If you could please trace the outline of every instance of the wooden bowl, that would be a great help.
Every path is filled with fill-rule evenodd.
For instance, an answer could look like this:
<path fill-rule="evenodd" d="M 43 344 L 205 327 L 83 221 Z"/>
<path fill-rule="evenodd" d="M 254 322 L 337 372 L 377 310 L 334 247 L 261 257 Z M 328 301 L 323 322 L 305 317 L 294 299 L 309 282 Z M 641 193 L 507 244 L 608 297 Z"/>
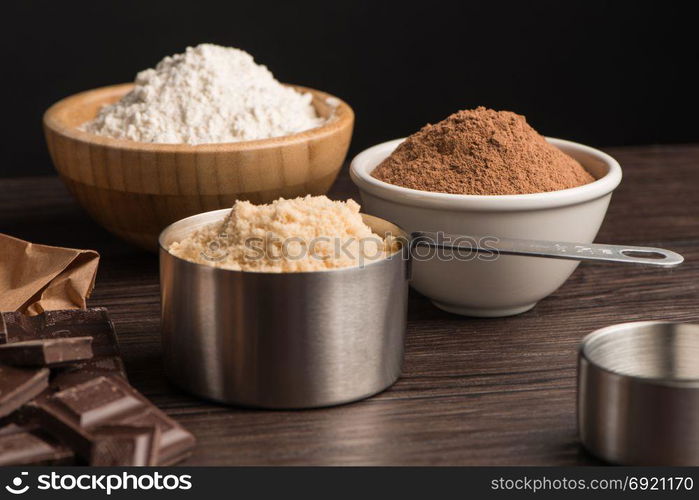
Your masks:
<path fill-rule="evenodd" d="M 308 194 L 316 195 L 325 194 L 333 183 L 344 162 L 352 134 L 354 113 L 346 103 L 323 92 L 303 87 L 294 87 L 313 94 L 313 103 L 319 115 L 329 119 L 323 126 L 293 135 L 263 140 L 198 145 L 145 143 L 104 137 L 78 130 L 78 126 L 93 118 L 103 105 L 115 102 L 132 88 L 132 84 L 122 84 L 87 91 L 63 99 L 48 109 L 44 116 L 44 128 L 49 151 L 55 167 L 68 188 L 92 217 L 109 231 L 130 242 L 156 252 L 158 236 L 163 228 L 178 220 L 191 215 L 232 206 L 236 200 L 247 200 L 257 203 L 268 203 L 280 197 L 290 198 Z"/>

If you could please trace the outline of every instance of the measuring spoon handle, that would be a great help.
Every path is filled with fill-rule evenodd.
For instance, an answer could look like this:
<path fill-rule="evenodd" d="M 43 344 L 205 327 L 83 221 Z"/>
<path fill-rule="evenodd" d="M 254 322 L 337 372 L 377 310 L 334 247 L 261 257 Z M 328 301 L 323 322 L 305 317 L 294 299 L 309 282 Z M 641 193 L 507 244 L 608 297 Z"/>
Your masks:
<path fill-rule="evenodd" d="M 584 261 L 603 261 L 669 267 L 673 267 L 682 263 L 684 259 L 680 254 L 664 249 L 652 247 L 546 241 L 518 239 L 490 236 L 458 235 L 442 233 L 418 231 L 411 234 L 411 244 L 424 244 L 434 247 L 472 251 L 481 253 L 528 256 Z"/>

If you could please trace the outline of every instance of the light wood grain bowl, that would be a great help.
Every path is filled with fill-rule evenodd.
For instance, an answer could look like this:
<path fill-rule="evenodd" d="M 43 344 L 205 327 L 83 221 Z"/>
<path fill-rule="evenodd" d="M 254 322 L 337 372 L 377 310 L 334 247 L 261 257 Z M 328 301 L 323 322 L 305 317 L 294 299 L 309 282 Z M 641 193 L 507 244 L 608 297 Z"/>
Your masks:
<path fill-rule="evenodd" d="M 293 135 L 263 140 L 198 145 L 142 143 L 99 136 L 79 130 L 78 126 L 93 118 L 103 105 L 115 102 L 132 88 L 132 83 L 99 88 L 74 95 L 55 103 L 44 115 L 44 128 L 49 151 L 56 169 L 71 192 L 94 219 L 107 229 L 125 240 L 156 252 L 158 235 L 163 228 L 175 221 L 194 214 L 229 207 L 237 200 L 247 200 L 257 203 L 266 203 L 278 198 L 325 194 L 330 188 L 343 164 L 351 140 L 354 118 L 353 110 L 339 99 L 314 89 L 295 87 L 313 94 L 313 103 L 319 115 L 330 119 L 323 126 Z"/>

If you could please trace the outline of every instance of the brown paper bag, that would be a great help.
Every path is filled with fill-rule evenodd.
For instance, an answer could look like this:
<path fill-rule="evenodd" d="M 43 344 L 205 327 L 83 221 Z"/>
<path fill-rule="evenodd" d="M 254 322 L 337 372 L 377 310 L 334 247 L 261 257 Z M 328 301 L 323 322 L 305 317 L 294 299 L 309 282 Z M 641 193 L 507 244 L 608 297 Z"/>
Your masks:
<path fill-rule="evenodd" d="M 31 315 L 36 315 L 48 310 L 86 308 L 86 301 L 93 289 L 100 255 L 93 250 L 82 250 L 34 244 L 0 233 L 0 311 L 18 311 Z"/>

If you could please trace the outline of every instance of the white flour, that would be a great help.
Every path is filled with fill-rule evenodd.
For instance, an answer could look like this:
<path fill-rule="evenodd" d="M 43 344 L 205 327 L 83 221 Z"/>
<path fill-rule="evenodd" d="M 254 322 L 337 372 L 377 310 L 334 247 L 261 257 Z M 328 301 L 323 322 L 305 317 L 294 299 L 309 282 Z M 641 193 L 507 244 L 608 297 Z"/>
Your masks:
<path fill-rule="evenodd" d="M 279 83 L 265 66 L 256 64 L 251 55 L 241 50 L 208 44 L 187 48 L 185 53 L 164 58 L 155 68 L 142 71 L 136 77 L 134 89 L 113 105 L 103 107 L 95 119 L 80 126 L 83 130 L 101 135 L 142 142 L 199 144 L 262 139 L 292 134 L 319 126 L 325 121 L 317 115 L 311 103 L 311 95 L 300 93 Z"/>

